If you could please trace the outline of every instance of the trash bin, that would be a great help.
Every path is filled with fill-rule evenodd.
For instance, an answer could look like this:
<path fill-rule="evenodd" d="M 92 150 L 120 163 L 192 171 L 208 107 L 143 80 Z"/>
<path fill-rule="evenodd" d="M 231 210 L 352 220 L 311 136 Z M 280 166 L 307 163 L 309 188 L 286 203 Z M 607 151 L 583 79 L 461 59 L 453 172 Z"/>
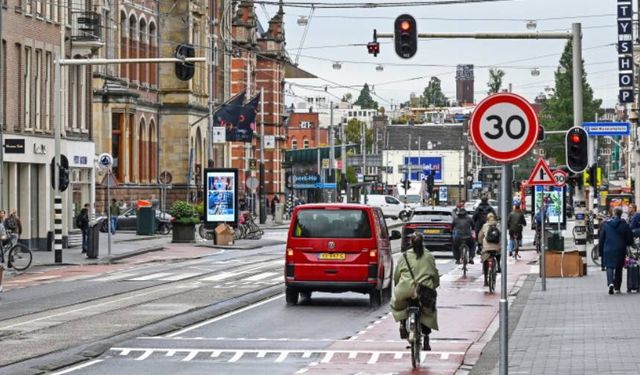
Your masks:
<path fill-rule="evenodd" d="M 151 235 L 155 234 L 156 218 L 155 220 L 154 210 L 150 207 L 139 207 L 137 211 L 137 216 L 136 231 L 137 235 Z"/>
<path fill-rule="evenodd" d="M 551 230 L 545 229 L 545 237 L 547 241 L 546 245 L 546 249 L 549 250 L 560 251 L 564 251 L 564 237 L 562 237 L 561 232 L 556 230 Z"/>
<path fill-rule="evenodd" d="M 105 219 L 101 219 L 103 220 L 93 221 L 89 223 L 89 230 L 88 234 L 86 254 L 88 258 L 93 259 L 98 258 L 99 254 L 99 243 L 100 229 Z"/>
<path fill-rule="evenodd" d="M 282 224 L 283 222 L 284 209 L 284 205 L 280 203 L 276 203 L 275 206 L 275 220 L 276 224 Z"/>

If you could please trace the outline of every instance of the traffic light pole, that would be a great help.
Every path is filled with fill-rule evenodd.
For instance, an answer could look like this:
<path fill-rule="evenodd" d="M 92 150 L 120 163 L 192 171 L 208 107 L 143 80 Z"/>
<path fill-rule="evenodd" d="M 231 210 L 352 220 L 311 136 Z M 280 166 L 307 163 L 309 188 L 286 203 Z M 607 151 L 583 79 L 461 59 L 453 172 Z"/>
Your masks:
<path fill-rule="evenodd" d="M 266 203 L 265 184 L 265 165 L 264 146 L 265 148 L 264 135 L 264 89 L 265 88 L 261 87 L 260 96 L 261 111 L 260 130 L 260 154 L 259 177 L 259 190 L 260 212 L 260 216 L 259 218 L 260 224 L 265 224 L 267 215 L 266 211 L 267 207 Z"/>

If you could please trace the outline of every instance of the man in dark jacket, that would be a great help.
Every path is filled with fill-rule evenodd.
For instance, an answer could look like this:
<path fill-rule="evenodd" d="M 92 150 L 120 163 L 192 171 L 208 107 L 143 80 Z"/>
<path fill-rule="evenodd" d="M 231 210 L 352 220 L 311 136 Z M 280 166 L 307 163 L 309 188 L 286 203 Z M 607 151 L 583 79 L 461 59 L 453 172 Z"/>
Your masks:
<path fill-rule="evenodd" d="M 82 235 L 82 253 L 86 253 L 88 244 L 89 224 L 89 215 L 88 213 L 90 206 L 87 202 L 79 213 L 76 224 L 81 229 Z"/>
<path fill-rule="evenodd" d="M 609 289 L 609 294 L 620 293 L 622 278 L 622 271 L 627 251 L 627 246 L 633 245 L 633 240 L 631 231 L 627 223 L 621 219 L 622 211 L 619 207 L 614 210 L 613 218 L 604 224 L 603 228 L 600 232 L 599 241 L 599 254 L 602 260 L 602 270 L 606 267 L 607 277 L 607 282 Z"/>
<path fill-rule="evenodd" d="M 473 260 L 474 256 L 474 249 L 472 235 L 473 228 L 473 223 L 471 219 L 464 208 L 459 208 L 453 222 L 453 253 L 456 264 L 460 264 L 460 260 L 461 254 L 459 250 L 463 242 L 466 242 L 468 251 L 468 256 L 469 264 L 474 264 Z"/>
<path fill-rule="evenodd" d="M 522 232 L 525 225 L 526 227 L 526 221 L 525 216 L 521 209 L 520 205 L 515 205 L 513 211 L 509 215 L 507 223 L 508 227 L 511 245 L 509 248 L 509 255 L 511 256 L 512 251 L 516 245 L 519 247 L 521 245 L 522 237 Z M 513 242 L 517 240 L 517 244 Z"/>

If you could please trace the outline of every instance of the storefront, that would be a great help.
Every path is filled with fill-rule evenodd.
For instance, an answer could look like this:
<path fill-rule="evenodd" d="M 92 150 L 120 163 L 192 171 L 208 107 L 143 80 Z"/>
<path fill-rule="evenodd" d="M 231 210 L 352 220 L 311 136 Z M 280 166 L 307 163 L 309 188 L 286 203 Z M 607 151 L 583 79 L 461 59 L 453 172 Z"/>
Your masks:
<path fill-rule="evenodd" d="M 52 179 L 51 163 L 54 156 L 54 140 L 49 137 L 6 135 L 4 139 L 4 158 L 1 208 L 8 212 L 15 208 L 22 223 L 21 240 L 33 250 L 47 250 L 47 233 L 52 230 L 53 216 L 53 192 L 51 186 Z M 95 149 L 93 142 L 64 140 L 61 143 L 61 153 L 69 159 L 70 175 L 70 186 L 63 194 L 63 205 L 66 209 L 63 218 L 63 233 L 66 237 L 72 227 L 75 202 L 92 203 L 94 199 L 92 181 L 93 181 Z"/>

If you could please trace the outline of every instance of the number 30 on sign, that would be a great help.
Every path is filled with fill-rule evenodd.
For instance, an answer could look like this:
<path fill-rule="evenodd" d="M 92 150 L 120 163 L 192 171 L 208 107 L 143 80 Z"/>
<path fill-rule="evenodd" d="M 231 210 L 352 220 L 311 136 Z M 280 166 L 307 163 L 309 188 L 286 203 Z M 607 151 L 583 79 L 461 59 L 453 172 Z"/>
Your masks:
<path fill-rule="evenodd" d="M 481 154 L 493 160 L 505 163 L 517 160 L 526 155 L 534 146 L 538 137 L 539 128 L 537 115 L 527 100 L 518 95 L 510 93 L 503 93 L 490 96 L 481 101 L 475 109 L 470 119 L 470 133 L 472 141 Z"/>

